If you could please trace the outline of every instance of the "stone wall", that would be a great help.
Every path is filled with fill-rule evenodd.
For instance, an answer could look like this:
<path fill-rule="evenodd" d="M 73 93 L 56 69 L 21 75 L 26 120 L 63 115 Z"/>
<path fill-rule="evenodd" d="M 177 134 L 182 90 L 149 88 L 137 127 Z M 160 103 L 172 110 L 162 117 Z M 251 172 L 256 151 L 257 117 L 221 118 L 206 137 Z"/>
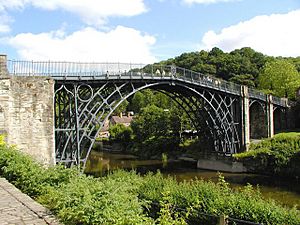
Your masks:
<path fill-rule="evenodd" d="M 0 132 L 6 134 L 6 141 L 10 144 L 17 145 L 18 149 L 31 155 L 36 159 L 44 164 L 55 164 L 55 159 L 54 125 L 54 106 L 53 102 L 54 90 L 54 80 L 44 77 L 25 77 L 7 76 L 0 76 Z"/>

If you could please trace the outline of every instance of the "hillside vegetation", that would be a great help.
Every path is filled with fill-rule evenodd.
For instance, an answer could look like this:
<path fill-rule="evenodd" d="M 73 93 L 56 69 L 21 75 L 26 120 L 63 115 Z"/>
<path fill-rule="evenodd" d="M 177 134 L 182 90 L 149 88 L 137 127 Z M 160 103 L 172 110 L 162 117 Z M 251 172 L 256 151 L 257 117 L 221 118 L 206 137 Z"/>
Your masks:
<path fill-rule="evenodd" d="M 221 49 L 215 47 L 210 51 L 205 51 L 203 50 L 198 52 L 184 53 L 177 57 L 162 61 L 157 64 L 168 65 L 174 65 L 209 75 L 215 76 L 222 79 L 251 87 L 255 87 L 280 97 L 288 97 L 294 99 L 296 89 L 300 87 L 300 57 L 294 58 L 275 57 L 267 56 L 248 47 L 238 49 L 228 53 L 223 52 Z"/>

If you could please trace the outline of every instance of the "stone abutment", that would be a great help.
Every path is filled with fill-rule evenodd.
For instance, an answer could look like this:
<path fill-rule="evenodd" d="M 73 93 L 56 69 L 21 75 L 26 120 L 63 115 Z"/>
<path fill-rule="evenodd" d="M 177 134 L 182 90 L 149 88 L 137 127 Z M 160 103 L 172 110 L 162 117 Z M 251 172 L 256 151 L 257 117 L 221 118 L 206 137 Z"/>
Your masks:
<path fill-rule="evenodd" d="M 17 145 L 18 149 L 32 156 L 40 162 L 47 165 L 55 164 L 55 155 L 54 106 L 53 102 L 54 96 L 54 81 L 48 77 L 29 77 L 9 76 L 6 67 L 6 56 L 1 55 L 0 60 L 0 133 L 4 134 L 8 144 L 13 145 Z"/>

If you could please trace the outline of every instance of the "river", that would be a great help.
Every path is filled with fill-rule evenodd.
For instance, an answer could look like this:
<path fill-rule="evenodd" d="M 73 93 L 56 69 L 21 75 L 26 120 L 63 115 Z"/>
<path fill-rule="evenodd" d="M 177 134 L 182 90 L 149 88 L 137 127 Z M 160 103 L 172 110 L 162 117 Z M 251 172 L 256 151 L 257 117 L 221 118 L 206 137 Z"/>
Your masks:
<path fill-rule="evenodd" d="M 175 161 L 164 163 L 160 160 L 141 160 L 132 155 L 113 153 L 106 151 L 100 152 L 92 151 L 89 157 L 86 168 L 86 173 L 96 176 L 102 176 L 108 171 L 119 169 L 124 169 L 129 170 L 134 169 L 139 173 L 144 174 L 150 171 L 156 172 L 158 169 L 165 176 L 174 176 L 178 181 L 189 180 L 196 178 L 207 180 L 211 180 L 215 182 L 218 180 L 218 172 L 205 170 L 197 169 L 195 163 L 184 162 L 180 161 Z M 222 173 L 228 183 L 234 188 L 241 187 L 249 183 L 254 186 L 258 185 L 261 192 L 264 197 L 273 199 L 288 207 L 293 207 L 295 204 L 300 211 L 300 181 L 293 181 L 286 179 L 253 174 L 239 173 Z"/>

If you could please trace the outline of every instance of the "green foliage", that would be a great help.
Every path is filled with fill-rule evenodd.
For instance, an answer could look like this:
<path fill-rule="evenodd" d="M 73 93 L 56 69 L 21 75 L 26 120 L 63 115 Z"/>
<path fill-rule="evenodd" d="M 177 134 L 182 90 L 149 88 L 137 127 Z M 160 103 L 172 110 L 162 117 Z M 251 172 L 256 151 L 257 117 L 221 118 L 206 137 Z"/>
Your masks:
<path fill-rule="evenodd" d="M 190 122 L 187 115 L 177 108 L 173 107 L 170 109 L 164 109 L 159 107 L 155 105 L 149 105 L 143 108 L 142 108 L 140 112 L 135 118 L 131 125 L 134 135 L 135 149 L 145 156 L 157 155 L 161 155 L 162 151 L 164 152 L 168 152 L 179 148 L 179 144 L 182 140 L 182 134 L 183 130 L 191 127 Z"/>
<path fill-rule="evenodd" d="M 241 75 L 236 75 L 229 79 L 229 81 L 242 85 L 245 85 L 249 87 L 255 87 L 255 84 L 253 75 L 247 74 L 243 74 Z"/>
<path fill-rule="evenodd" d="M 75 169 L 69 169 L 59 166 L 46 168 L 35 162 L 29 157 L 9 146 L 1 145 L 0 150 L 0 175 L 8 179 L 24 192 L 34 197 L 57 215 L 64 224 L 96 224 L 162 224 L 166 225 L 177 224 L 216 224 L 215 218 L 222 214 L 239 219 L 247 220 L 259 223 L 276 225 L 283 224 L 296 225 L 300 224 L 300 212 L 294 208 L 287 209 L 270 200 L 264 200 L 259 191 L 248 186 L 239 190 L 232 190 L 221 175 L 218 184 L 201 180 L 179 183 L 172 178 L 164 178 L 160 173 L 147 175 L 143 177 L 133 172 L 117 171 L 104 177 L 98 178 L 89 177 L 80 173 Z"/>
<path fill-rule="evenodd" d="M 173 59 L 169 59 L 166 61 L 161 62 L 161 64 L 174 64 L 180 67 L 193 70 L 204 74 L 208 74 L 213 75 L 220 78 L 241 84 L 247 85 L 251 86 L 256 85 L 256 80 L 259 74 L 259 72 L 264 65 L 268 58 L 261 53 L 257 52 L 250 48 L 246 47 L 247 48 L 238 49 L 228 53 L 223 52 L 220 48 L 214 48 L 208 52 L 203 50 L 199 52 L 184 53 L 181 55 Z"/>
<path fill-rule="evenodd" d="M 130 101 L 128 108 L 138 114 L 140 113 L 141 109 L 150 105 L 154 105 L 160 108 L 165 109 L 171 109 L 175 104 L 172 99 L 166 95 L 160 92 L 155 91 L 148 89 L 137 92 L 134 95 Z"/>
<path fill-rule="evenodd" d="M 254 189 L 250 185 L 238 190 L 232 190 L 221 176 L 218 183 L 206 182 L 202 180 L 195 180 L 191 182 L 185 182 L 177 183 L 173 178 L 164 178 L 159 173 L 155 175 L 151 174 L 146 175 L 144 181 L 139 190 L 140 197 L 149 201 L 160 203 L 160 208 L 153 204 L 151 210 L 154 211 L 156 210 L 158 215 L 165 215 L 160 219 L 167 219 L 171 221 L 175 220 L 177 224 L 184 224 L 185 221 L 189 224 L 217 224 L 217 220 L 212 216 L 217 216 L 224 214 L 234 218 L 265 224 L 299 224 L 300 220 L 300 214 L 295 208 L 288 210 L 278 205 L 273 200 L 264 200 L 259 191 Z M 184 209 L 186 213 L 185 215 L 175 214 L 177 208 Z M 182 210 L 176 212 L 182 212 Z"/>
<path fill-rule="evenodd" d="M 178 66 L 205 74 L 209 74 L 214 76 L 240 84 L 252 87 L 257 87 L 258 85 L 268 93 L 272 94 L 294 98 L 295 86 L 300 86 L 299 76 L 296 72 L 300 72 L 300 57 L 294 58 L 289 58 L 277 57 L 277 58 L 266 56 L 261 53 L 255 51 L 248 47 L 237 49 L 229 53 L 224 52 L 218 48 L 214 48 L 210 51 L 201 50 L 200 52 L 196 52 L 184 53 L 179 56 L 160 62 L 161 65 L 171 65 L 173 64 Z M 270 66 L 274 68 L 273 70 L 269 70 L 270 65 L 274 62 L 280 61 L 281 65 L 275 68 L 274 64 Z M 271 81 L 276 83 L 274 87 L 270 87 L 271 76 L 278 77 Z M 265 77 L 265 80 L 260 77 Z M 295 76 L 299 78 L 294 79 Z M 279 86 L 283 83 L 282 87 Z"/>
<path fill-rule="evenodd" d="M 300 164 L 295 162 L 300 159 L 300 133 L 283 133 L 275 135 L 273 138 L 266 139 L 256 144 L 251 144 L 249 152 L 239 153 L 233 156 L 238 160 L 246 162 L 251 160 L 253 164 L 257 163 L 257 172 L 261 172 L 273 174 L 277 174 L 289 176 L 300 176 Z"/>
<path fill-rule="evenodd" d="M 139 142 L 142 142 L 153 137 L 158 137 L 167 135 L 170 129 L 168 129 L 169 121 L 169 113 L 164 111 L 165 110 L 154 105 L 149 105 L 149 106 L 142 108 L 142 109 L 138 117 L 133 121 L 131 126 L 136 137 Z"/>
<path fill-rule="evenodd" d="M 28 156 L 20 152 L 15 149 L 4 145 L 0 147 L 0 176 L 4 177 L 25 193 L 35 198 L 51 210 L 66 224 L 138 224 L 152 224 L 152 220 L 143 213 L 145 203 L 137 197 L 136 191 L 142 178 L 133 173 L 117 172 L 102 179 L 98 179 L 81 174 L 75 169 L 67 169 L 61 166 L 52 167 L 47 169 L 34 161 Z"/>
<path fill-rule="evenodd" d="M 184 220 L 186 219 L 182 216 L 180 216 L 180 213 L 175 210 L 177 209 L 174 209 L 172 203 L 170 202 L 170 198 L 169 193 L 163 193 L 162 195 L 162 199 L 160 202 L 160 207 L 159 216 L 156 220 L 157 223 L 163 225 L 185 225 L 188 223 Z"/>
<path fill-rule="evenodd" d="M 128 108 L 129 102 L 126 100 L 125 100 L 116 108 L 118 109 L 115 109 L 114 113 L 115 115 L 119 115 L 121 113 L 126 112 L 127 106 Z"/>
<path fill-rule="evenodd" d="M 110 127 L 109 131 L 110 133 L 110 140 L 116 142 L 118 142 L 125 145 L 129 143 L 132 139 L 132 132 L 133 134 L 131 127 L 127 127 L 123 124 L 117 124 L 115 125 Z"/>
<path fill-rule="evenodd" d="M 146 216 L 143 212 L 143 207 L 144 203 L 138 199 L 136 191 L 140 182 L 141 178 L 132 173 L 116 172 L 116 174 L 109 175 L 104 178 L 95 178 L 82 175 L 75 178 L 68 183 L 62 185 L 60 189 L 50 188 L 46 194 L 42 195 L 38 200 L 45 205 L 59 216 L 65 224 L 138 224 L 151 224 L 151 219 L 146 217 Z"/>
<path fill-rule="evenodd" d="M 42 166 L 38 163 L 33 160 L 30 156 L 23 154 L 13 147 L 2 145 L 0 148 L 0 176 L 4 177 L 27 194 L 35 198 L 45 192 L 47 187 L 50 186 L 57 187 L 62 182 L 67 182 L 78 175 L 78 171 L 74 169 L 65 169 L 64 167 L 60 166 L 51 167 L 47 169 Z"/>
<path fill-rule="evenodd" d="M 274 60 L 266 63 L 259 77 L 259 87 L 277 96 L 284 97 L 293 98 L 294 100 L 296 91 L 300 86 L 300 75 L 293 64 L 290 63 L 286 60 Z"/>

